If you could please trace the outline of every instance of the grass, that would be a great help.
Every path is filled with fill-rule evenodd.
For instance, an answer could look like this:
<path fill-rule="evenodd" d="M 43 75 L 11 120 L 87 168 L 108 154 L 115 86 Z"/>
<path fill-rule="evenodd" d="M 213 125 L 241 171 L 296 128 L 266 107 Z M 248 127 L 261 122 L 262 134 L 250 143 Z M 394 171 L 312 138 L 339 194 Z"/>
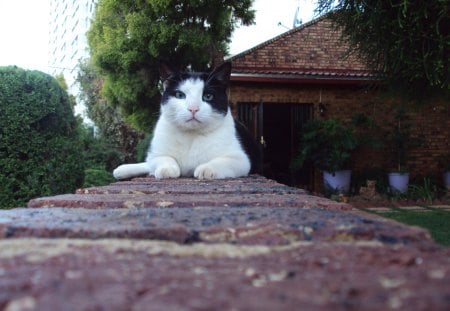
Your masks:
<path fill-rule="evenodd" d="M 427 229 L 430 233 L 435 242 L 445 246 L 450 246 L 450 212 L 438 210 L 431 208 L 427 208 L 427 211 L 411 211 L 396 209 L 391 212 L 376 213 L 380 216 L 392 219 L 410 225 L 418 226 Z"/>

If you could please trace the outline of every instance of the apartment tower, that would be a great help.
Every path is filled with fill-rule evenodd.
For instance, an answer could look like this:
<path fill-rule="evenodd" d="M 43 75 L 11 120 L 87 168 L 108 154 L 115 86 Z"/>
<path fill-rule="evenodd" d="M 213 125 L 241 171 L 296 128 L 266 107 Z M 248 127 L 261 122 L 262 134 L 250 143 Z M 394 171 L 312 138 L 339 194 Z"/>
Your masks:
<path fill-rule="evenodd" d="M 49 0 L 50 6 L 49 49 L 49 73 L 53 75 L 63 74 L 68 86 L 70 94 L 74 95 L 77 99 L 76 113 L 83 115 L 83 106 L 79 99 L 79 87 L 75 81 L 78 73 L 78 67 L 80 60 L 89 57 L 87 40 L 86 36 L 95 8 L 96 0 Z"/>

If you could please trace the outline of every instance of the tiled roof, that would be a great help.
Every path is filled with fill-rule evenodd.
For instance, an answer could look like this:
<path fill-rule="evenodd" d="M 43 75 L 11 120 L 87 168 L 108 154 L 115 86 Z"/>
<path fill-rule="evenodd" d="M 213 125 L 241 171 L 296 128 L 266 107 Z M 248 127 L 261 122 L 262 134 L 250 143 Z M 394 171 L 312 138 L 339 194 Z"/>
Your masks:
<path fill-rule="evenodd" d="M 290 80 L 313 79 L 324 80 L 328 79 L 349 80 L 372 80 L 376 77 L 355 54 L 349 53 L 349 47 L 341 37 L 341 32 L 334 28 L 330 19 L 324 16 L 302 25 L 230 58 L 233 64 L 232 80 L 259 79 L 279 79 Z"/>

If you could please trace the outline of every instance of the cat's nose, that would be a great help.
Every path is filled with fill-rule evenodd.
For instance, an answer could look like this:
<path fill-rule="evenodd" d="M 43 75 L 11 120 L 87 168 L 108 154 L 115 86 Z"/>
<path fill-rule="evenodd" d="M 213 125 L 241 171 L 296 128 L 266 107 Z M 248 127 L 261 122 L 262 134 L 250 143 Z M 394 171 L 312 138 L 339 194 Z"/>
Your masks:
<path fill-rule="evenodd" d="M 193 114 L 191 115 L 195 115 L 199 110 L 199 107 L 196 105 L 190 105 L 188 108 L 188 110 Z"/>

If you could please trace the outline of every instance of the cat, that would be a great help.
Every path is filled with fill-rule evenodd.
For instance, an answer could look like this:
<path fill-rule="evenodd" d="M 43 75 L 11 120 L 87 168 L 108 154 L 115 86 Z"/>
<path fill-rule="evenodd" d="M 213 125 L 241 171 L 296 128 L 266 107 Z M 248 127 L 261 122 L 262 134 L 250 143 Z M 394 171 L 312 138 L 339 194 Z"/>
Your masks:
<path fill-rule="evenodd" d="M 146 162 L 134 164 L 125 164 L 118 167 L 112 172 L 116 179 L 126 179 L 146 174 L 151 175 L 158 179 L 185 177 L 194 177 L 198 179 L 215 179 L 234 178 L 248 175 L 256 158 L 256 149 L 249 134 L 243 126 L 233 118 L 228 100 L 227 93 L 231 71 L 231 62 L 225 62 L 210 73 L 198 72 L 180 72 L 167 63 L 160 63 L 160 73 L 163 84 L 163 90 L 160 108 L 160 115 L 155 127 L 152 140 L 146 158 Z"/>

